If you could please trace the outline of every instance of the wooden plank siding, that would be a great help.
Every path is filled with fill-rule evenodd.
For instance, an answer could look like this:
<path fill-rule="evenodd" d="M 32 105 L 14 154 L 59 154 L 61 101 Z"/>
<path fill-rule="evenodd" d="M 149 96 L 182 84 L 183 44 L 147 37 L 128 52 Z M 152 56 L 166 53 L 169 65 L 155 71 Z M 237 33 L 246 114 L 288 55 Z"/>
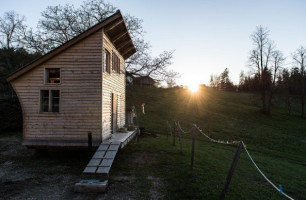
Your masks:
<path fill-rule="evenodd" d="M 102 130 L 101 117 L 102 75 L 102 29 L 75 44 L 49 60 L 24 74 L 16 80 L 12 81 L 12 85 L 16 92 L 20 101 L 23 111 L 23 121 L 24 143 L 29 146 L 33 145 L 76 146 L 87 146 L 88 132 L 92 132 L 92 138 L 93 142 L 99 144 L 102 140 L 101 136 Z M 40 113 L 40 90 L 46 90 L 51 89 L 60 90 L 60 104 L 59 113 Z M 52 67 L 60 67 L 61 84 L 44 84 L 44 69 Z"/>
<path fill-rule="evenodd" d="M 104 32 L 103 35 L 103 48 L 110 52 L 110 56 L 111 56 L 110 60 L 112 61 L 112 52 L 116 53 L 120 60 L 120 74 L 112 70 L 113 67 L 111 62 L 111 73 L 103 72 L 102 89 L 102 123 L 103 139 L 109 138 L 111 134 L 112 104 L 112 93 L 117 94 L 118 109 L 117 126 L 122 127 L 125 123 L 125 84 L 125 64 L 124 59 L 116 49 L 108 37 Z"/>
<path fill-rule="evenodd" d="M 93 146 L 97 146 L 103 141 L 109 138 L 112 132 L 112 127 L 122 127 L 125 123 L 125 59 L 137 52 L 119 9 L 117 12 L 80 34 L 34 61 L 12 73 L 7 79 L 11 84 L 16 92 L 22 108 L 23 116 L 23 144 L 27 146 L 36 147 L 84 147 L 88 145 L 88 134 L 90 131 L 93 144 Z M 105 48 L 110 54 L 110 72 L 103 72 L 103 57 Z M 117 110 L 117 120 L 112 120 L 113 114 L 113 110 Z M 57 111 L 55 112 L 41 112 L 41 107 L 45 111 Z M 116 55 L 113 60 L 113 51 Z M 59 70 L 51 69 L 49 68 L 59 68 Z M 40 92 L 43 90 L 50 90 L 49 91 Z M 117 107 L 112 106 L 113 102 Z M 112 125 L 113 121 L 117 124 Z M 49 77 L 47 81 L 44 78 Z"/>

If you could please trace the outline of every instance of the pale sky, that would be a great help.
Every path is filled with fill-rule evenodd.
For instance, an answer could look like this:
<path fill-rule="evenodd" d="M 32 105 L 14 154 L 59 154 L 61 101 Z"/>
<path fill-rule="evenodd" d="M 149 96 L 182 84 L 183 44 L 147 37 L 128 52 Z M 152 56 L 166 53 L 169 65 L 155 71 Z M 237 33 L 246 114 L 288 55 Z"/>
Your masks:
<path fill-rule="evenodd" d="M 114 0 L 109 2 L 120 9 L 123 14 L 128 13 L 143 20 L 143 26 L 146 31 L 145 38 L 152 45 L 152 55 L 155 56 L 165 50 L 175 50 L 173 62 L 170 68 L 180 73 L 181 78 L 177 82 L 184 85 L 192 82 L 209 84 L 210 74 L 220 74 L 226 67 L 229 69 L 231 80 L 238 84 L 240 70 L 249 71 L 248 62 L 248 54 L 252 47 L 250 36 L 254 31 L 257 26 L 261 25 L 270 29 L 270 38 L 275 41 L 278 49 L 282 51 L 287 58 L 288 67 L 290 67 L 291 59 L 291 54 L 301 45 L 306 46 L 306 0 L 243 0 L 237 1 L 231 0 L 206 0 L 156 0 L 152 1 L 138 0 Z M 7 11 L 13 10 L 27 19 L 26 24 L 32 27 L 36 27 L 38 21 L 41 17 L 41 12 L 48 6 L 68 3 L 77 6 L 81 5 L 83 0 L 54 0 L 50 1 L 44 0 L 1 0 L 0 9 L 0 15 Z"/>

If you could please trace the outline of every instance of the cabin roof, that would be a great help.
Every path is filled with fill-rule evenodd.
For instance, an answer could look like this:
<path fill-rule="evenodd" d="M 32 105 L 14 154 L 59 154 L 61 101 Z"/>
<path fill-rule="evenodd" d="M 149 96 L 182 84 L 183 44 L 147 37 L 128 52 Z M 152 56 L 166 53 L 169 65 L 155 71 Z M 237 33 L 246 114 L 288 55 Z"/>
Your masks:
<path fill-rule="evenodd" d="M 136 52 L 136 49 L 134 45 L 120 10 L 109 17 L 80 34 L 63 44 L 49 52 L 27 65 L 20 68 L 8 76 L 7 81 L 11 81 L 19 77 L 23 74 L 32 69 L 42 64 L 70 47 L 80 41 L 95 33 L 103 28 L 105 33 L 113 44 L 123 57 L 124 59 L 128 58 Z"/>

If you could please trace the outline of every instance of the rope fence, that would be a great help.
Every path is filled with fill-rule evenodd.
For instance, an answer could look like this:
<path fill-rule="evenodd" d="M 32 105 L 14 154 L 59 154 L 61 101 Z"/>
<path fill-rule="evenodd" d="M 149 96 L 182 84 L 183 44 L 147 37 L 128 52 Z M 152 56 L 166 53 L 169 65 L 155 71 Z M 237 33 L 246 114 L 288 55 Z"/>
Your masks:
<path fill-rule="evenodd" d="M 191 133 L 191 132 L 193 128 L 192 126 L 188 131 L 185 131 L 182 129 L 180 124 L 178 120 L 177 124 L 180 131 L 185 134 L 187 133 Z"/>
<path fill-rule="evenodd" d="M 230 177 L 229 180 L 226 180 L 220 199 L 224 199 L 225 197 L 226 191 L 228 186 L 235 167 L 238 161 L 238 159 L 241 149 L 244 149 L 248 156 L 248 157 L 251 161 L 257 170 L 264 178 L 270 185 L 284 196 L 290 200 L 294 200 L 293 198 L 286 194 L 283 190 L 282 186 L 280 184 L 280 188 L 279 188 L 269 179 L 267 177 L 260 169 L 252 157 L 247 149 L 245 144 L 243 141 L 239 141 L 231 140 L 230 142 L 223 140 L 216 140 L 210 137 L 205 133 L 195 124 L 192 125 L 191 129 L 187 130 L 189 131 L 184 131 L 181 127 L 179 122 L 174 122 L 173 133 L 171 132 L 173 136 L 174 140 L 175 140 L 175 135 L 179 133 L 180 150 L 182 154 L 182 141 L 180 133 L 192 133 L 192 140 L 191 167 L 192 170 L 193 166 L 194 154 L 194 150 L 195 130 L 196 130 L 209 140 L 211 142 L 220 144 L 231 145 L 238 145 L 236 154 L 235 155 L 232 165 L 227 178 Z M 167 120 L 167 130 L 170 126 L 170 130 L 172 130 L 170 123 Z M 168 137 L 168 132 L 167 134 L 167 139 Z M 175 145 L 175 141 L 174 142 Z"/>
<path fill-rule="evenodd" d="M 279 192 L 286 197 L 291 200 L 295 200 L 294 199 L 282 191 L 282 187 L 280 187 L 280 190 L 275 184 L 274 185 L 272 181 L 268 179 L 265 175 L 260 169 L 255 162 L 249 153 L 243 141 L 242 142 L 244 146 L 244 148 L 248 156 L 256 168 L 265 179 L 268 183 L 269 183 Z"/>

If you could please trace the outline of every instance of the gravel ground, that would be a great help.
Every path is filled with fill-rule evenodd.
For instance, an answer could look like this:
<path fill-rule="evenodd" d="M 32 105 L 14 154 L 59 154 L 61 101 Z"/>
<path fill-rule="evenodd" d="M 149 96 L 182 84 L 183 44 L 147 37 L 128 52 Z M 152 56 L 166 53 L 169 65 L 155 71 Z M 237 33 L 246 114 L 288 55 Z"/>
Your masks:
<path fill-rule="evenodd" d="M 53 151 L 40 151 L 27 148 L 21 145 L 22 137 L 20 132 L 14 132 L 10 133 L 0 134 L 0 199 L 72 199 L 162 199 L 162 195 L 159 190 L 162 185 L 162 181 L 158 178 L 151 176 L 144 177 L 135 177 L 131 171 L 122 173 L 115 170 L 112 171 L 109 183 L 108 191 L 104 194 L 83 194 L 74 192 L 74 184 L 82 180 L 82 171 L 90 159 L 93 153 L 85 151 L 65 151 L 61 150 Z M 144 182 L 148 182 L 149 187 L 148 191 L 138 190 Z M 135 164 L 140 159 L 135 156 Z M 140 178 L 142 182 L 138 183 Z"/>

